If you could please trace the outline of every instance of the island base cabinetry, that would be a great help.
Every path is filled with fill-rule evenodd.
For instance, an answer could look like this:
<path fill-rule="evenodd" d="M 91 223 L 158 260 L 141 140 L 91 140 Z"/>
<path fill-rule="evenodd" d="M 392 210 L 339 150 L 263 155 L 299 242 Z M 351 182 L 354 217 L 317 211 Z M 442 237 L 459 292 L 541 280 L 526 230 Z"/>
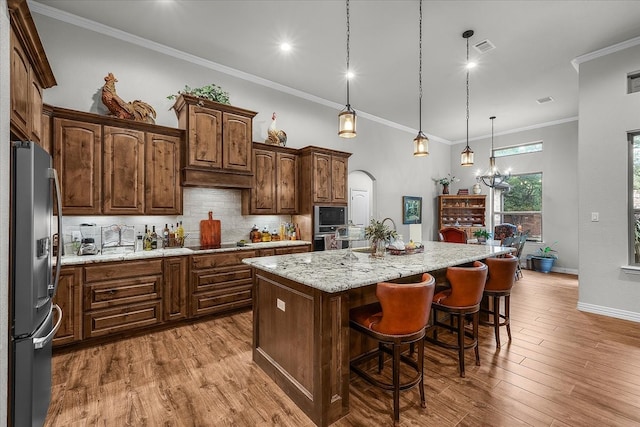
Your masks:
<path fill-rule="evenodd" d="M 255 275 L 253 315 L 254 314 L 253 359 L 318 426 L 327 426 L 347 414 L 349 406 L 349 366 L 348 297 L 344 293 L 329 294 L 257 269 Z"/>

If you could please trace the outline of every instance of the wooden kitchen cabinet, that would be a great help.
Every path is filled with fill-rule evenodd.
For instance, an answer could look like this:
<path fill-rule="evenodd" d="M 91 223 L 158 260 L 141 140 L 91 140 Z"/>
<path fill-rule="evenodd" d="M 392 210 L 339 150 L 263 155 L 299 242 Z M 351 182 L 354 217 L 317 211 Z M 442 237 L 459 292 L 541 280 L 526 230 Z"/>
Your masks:
<path fill-rule="evenodd" d="M 163 277 L 164 281 L 163 294 L 164 321 L 173 321 L 187 318 L 189 314 L 188 311 L 188 256 L 165 258 L 163 262 Z"/>
<path fill-rule="evenodd" d="M 180 95 L 173 106 L 179 121 L 179 127 L 187 131 L 185 150 L 183 154 L 182 185 L 187 186 L 238 188 L 250 188 L 253 171 L 252 164 L 252 120 L 256 112 L 187 95 Z"/>
<path fill-rule="evenodd" d="M 349 153 L 325 149 L 317 147 L 304 147 L 300 152 L 300 167 L 302 184 L 302 188 L 308 190 L 310 194 L 306 192 L 301 196 L 305 199 L 302 201 L 310 212 L 312 205 L 324 204 L 335 205 L 347 205 L 348 177 L 348 163 Z"/>
<path fill-rule="evenodd" d="M 61 325 L 56 334 L 53 340 L 54 346 L 58 346 L 73 343 L 82 339 L 82 267 L 62 267 L 56 295 L 53 302 L 61 308 L 63 315 Z"/>
<path fill-rule="evenodd" d="M 447 227 L 453 227 L 461 229 L 465 231 L 468 239 L 474 238 L 473 233 L 476 230 L 485 228 L 486 204 L 486 195 L 438 195 L 438 230 Z"/>
<path fill-rule="evenodd" d="M 54 168 L 59 172 L 62 210 L 64 215 L 97 215 L 101 213 L 102 193 L 102 130 L 99 124 L 68 119 L 54 118 L 54 148 L 53 158 Z"/>
<path fill-rule="evenodd" d="M 180 184 L 180 153 L 182 142 L 181 138 L 157 133 L 146 133 L 145 160 L 145 175 L 146 179 L 145 194 L 145 213 L 149 215 L 171 215 L 182 214 L 183 207 L 182 202 L 182 188 Z"/>
<path fill-rule="evenodd" d="M 33 141 L 40 144 L 43 136 L 41 122 L 43 104 L 42 99 L 42 89 L 54 86 L 56 82 L 33 21 L 26 0 L 8 0 L 7 4 L 11 21 L 10 36 L 10 128 L 14 138 Z"/>
<path fill-rule="evenodd" d="M 144 154 L 145 148 L 145 135 L 142 131 L 110 126 L 103 126 L 103 143 L 102 160 L 104 168 L 103 181 L 104 195 L 103 193 L 102 213 L 108 215 L 141 215 L 145 213 L 144 199 L 145 189 L 145 158 Z"/>
<path fill-rule="evenodd" d="M 253 153 L 254 175 L 252 182 L 252 189 L 242 191 L 242 215 L 269 214 L 296 214 L 298 207 L 298 159 L 297 150 L 289 148 L 268 145 L 253 142 Z"/>
<path fill-rule="evenodd" d="M 244 308 L 250 308 L 252 304 L 252 297 L 253 275 L 251 267 L 241 262 L 243 258 L 255 257 L 257 253 L 253 250 L 212 254 L 199 254 L 191 256 L 191 275 L 190 282 L 191 304 L 191 316 L 194 317 Z"/>
<path fill-rule="evenodd" d="M 90 265 L 84 268 L 85 277 L 83 286 L 84 302 L 84 339 L 129 331 L 160 324 L 163 320 L 163 260 L 159 258 L 140 261 L 130 261 Z"/>
<path fill-rule="evenodd" d="M 182 215 L 182 190 L 180 186 L 180 159 L 185 131 L 171 128 L 47 106 L 52 110 L 53 122 L 53 155 L 55 167 L 60 173 L 63 215 Z"/>

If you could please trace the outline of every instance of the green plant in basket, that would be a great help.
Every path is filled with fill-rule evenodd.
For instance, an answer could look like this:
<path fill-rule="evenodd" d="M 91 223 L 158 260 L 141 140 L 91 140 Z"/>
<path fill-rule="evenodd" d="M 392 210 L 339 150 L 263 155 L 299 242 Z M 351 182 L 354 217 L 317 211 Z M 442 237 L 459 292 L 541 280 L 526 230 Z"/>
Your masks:
<path fill-rule="evenodd" d="M 224 91 L 222 88 L 214 84 L 204 86 L 197 88 L 192 88 L 187 85 L 185 85 L 184 89 L 178 92 L 177 94 L 169 95 L 166 99 L 173 100 L 182 94 L 189 95 L 208 100 L 224 104 L 230 104 L 229 97 L 229 93 Z"/>
<path fill-rule="evenodd" d="M 490 239 L 492 235 L 492 233 L 491 233 L 485 229 L 478 229 L 473 232 L 473 236 L 480 239 Z"/>

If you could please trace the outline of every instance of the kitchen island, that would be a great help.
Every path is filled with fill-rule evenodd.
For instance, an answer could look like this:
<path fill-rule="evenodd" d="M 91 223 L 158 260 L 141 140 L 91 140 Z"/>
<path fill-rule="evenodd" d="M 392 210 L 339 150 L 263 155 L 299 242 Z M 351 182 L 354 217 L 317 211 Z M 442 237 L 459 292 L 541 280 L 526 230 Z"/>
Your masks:
<path fill-rule="evenodd" d="M 387 254 L 385 258 L 372 258 L 366 253 L 355 253 L 357 259 L 344 258 L 347 250 L 340 250 L 244 259 L 244 263 L 254 267 L 253 315 L 254 319 L 253 344 L 253 359 L 317 425 L 328 426 L 349 412 L 349 359 L 367 345 L 359 337 L 349 336 L 349 309 L 375 300 L 375 285 L 381 281 L 407 281 L 425 272 L 433 274 L 437 281 L 443 281 L 446 268 L 511 252 L 513 248 L 436 242 L 424 242 L 424 252 L 410 255 L 395 256 Z"/>

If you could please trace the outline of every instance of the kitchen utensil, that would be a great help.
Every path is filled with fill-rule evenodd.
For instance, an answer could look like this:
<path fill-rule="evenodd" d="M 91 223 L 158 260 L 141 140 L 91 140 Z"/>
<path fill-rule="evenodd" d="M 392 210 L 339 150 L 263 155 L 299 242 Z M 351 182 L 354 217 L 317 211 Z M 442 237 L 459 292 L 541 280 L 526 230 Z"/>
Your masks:
<path fill-rule="evenodd" d="M 212 211 L 208 211 L 208 220 L 200 220 L 200 242 L 201 246 L 206 247 L 219 247 L 221 242 L 221 229 L 220 220 L 212 220 Z"/>

